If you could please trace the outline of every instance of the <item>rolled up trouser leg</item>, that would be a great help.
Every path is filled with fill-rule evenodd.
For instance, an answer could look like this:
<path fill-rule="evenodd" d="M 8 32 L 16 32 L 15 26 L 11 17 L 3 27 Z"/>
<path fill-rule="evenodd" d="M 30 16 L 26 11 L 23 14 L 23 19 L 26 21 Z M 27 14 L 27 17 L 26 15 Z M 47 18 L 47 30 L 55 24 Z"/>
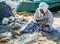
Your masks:
<path fill-rule="evenodd" d="M 51 26 L 49 26 L 44 28 L 43 27 L 42 31 L 47 32 L 51 32 L 55 29 Z"/>

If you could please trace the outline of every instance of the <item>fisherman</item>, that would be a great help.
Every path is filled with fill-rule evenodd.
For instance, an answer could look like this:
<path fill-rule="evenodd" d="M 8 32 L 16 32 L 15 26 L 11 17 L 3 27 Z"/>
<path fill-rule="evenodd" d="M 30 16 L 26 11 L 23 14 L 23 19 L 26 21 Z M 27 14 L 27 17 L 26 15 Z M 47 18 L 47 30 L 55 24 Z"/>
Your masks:
<path fill-rule="evenodd" d="M 16 30 L 11 30 L 9 31 L 13 34 L 20 34 L 20 35 L 24 33 L 32 33 L 37 30 L 40 31 L 47 32 L 52 32 L 53 28 L 52 26 L 53 22 L 53 16 L 51 12 L 48 8 L 49 8 L 49 5 L 47 3 L 43 2 L 42 1 L 39 5 L 39 6 L 36 10 L 35 14 L 34 15 L 34 20 L 28 24 L 23 28 L 24 29 L 19 31 L 19 32 L 14 31 Z M 39 29 L 37 29 L 37 28 L 38 28 Z"/>

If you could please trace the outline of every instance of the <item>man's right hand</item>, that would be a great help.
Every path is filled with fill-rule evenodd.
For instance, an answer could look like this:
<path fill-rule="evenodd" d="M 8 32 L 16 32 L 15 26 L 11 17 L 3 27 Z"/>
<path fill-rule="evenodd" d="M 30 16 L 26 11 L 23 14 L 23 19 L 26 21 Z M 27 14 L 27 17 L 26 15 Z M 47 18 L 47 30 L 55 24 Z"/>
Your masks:
<path fill-rule="evenodd" d="M 37 22 L 44 22 L 46 20 L 44 19 L 36 19 Z"/>
<path fill-rule="evenodd" d="M 35 20 L 38 22 L 40 22 L 40 20 L 38 19 Z"/>
<path fill-rule="evenodd" d="M 49 20 L 47 18 L 43 18 L 41 19 L 39 18 L 35 20 L 38 22 L 43 22 Z"/>

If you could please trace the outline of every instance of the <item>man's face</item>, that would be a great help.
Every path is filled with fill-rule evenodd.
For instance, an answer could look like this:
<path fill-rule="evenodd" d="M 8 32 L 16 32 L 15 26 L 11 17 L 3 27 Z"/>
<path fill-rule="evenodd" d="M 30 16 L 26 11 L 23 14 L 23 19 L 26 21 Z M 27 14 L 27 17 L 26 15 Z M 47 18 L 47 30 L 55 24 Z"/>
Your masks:
<path fill-rule="evenodd" d="M 39 10 L 41 11 L 39 12 L 44 13 L 44 10 L 42 9 Z"/>

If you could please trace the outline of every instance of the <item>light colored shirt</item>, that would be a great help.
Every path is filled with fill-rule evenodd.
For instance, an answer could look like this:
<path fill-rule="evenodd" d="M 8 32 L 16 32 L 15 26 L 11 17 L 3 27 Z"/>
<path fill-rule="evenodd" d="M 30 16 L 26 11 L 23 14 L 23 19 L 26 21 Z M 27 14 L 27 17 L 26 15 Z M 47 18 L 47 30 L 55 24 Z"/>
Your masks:
<path fill-rule="evenodd" d="M 53 24 L 53 16 L 50 10 L 48 10 L 46 11 L 44 16 L 42 16 L 42 15 L 39 11 L 39 9 L 37 9 L 34 15 L 34 22 L 36 22 L 36 19 L 39 18 L 47 18 L 48 20 L 47 19 L 46 24 L 51 25 Z"/>

